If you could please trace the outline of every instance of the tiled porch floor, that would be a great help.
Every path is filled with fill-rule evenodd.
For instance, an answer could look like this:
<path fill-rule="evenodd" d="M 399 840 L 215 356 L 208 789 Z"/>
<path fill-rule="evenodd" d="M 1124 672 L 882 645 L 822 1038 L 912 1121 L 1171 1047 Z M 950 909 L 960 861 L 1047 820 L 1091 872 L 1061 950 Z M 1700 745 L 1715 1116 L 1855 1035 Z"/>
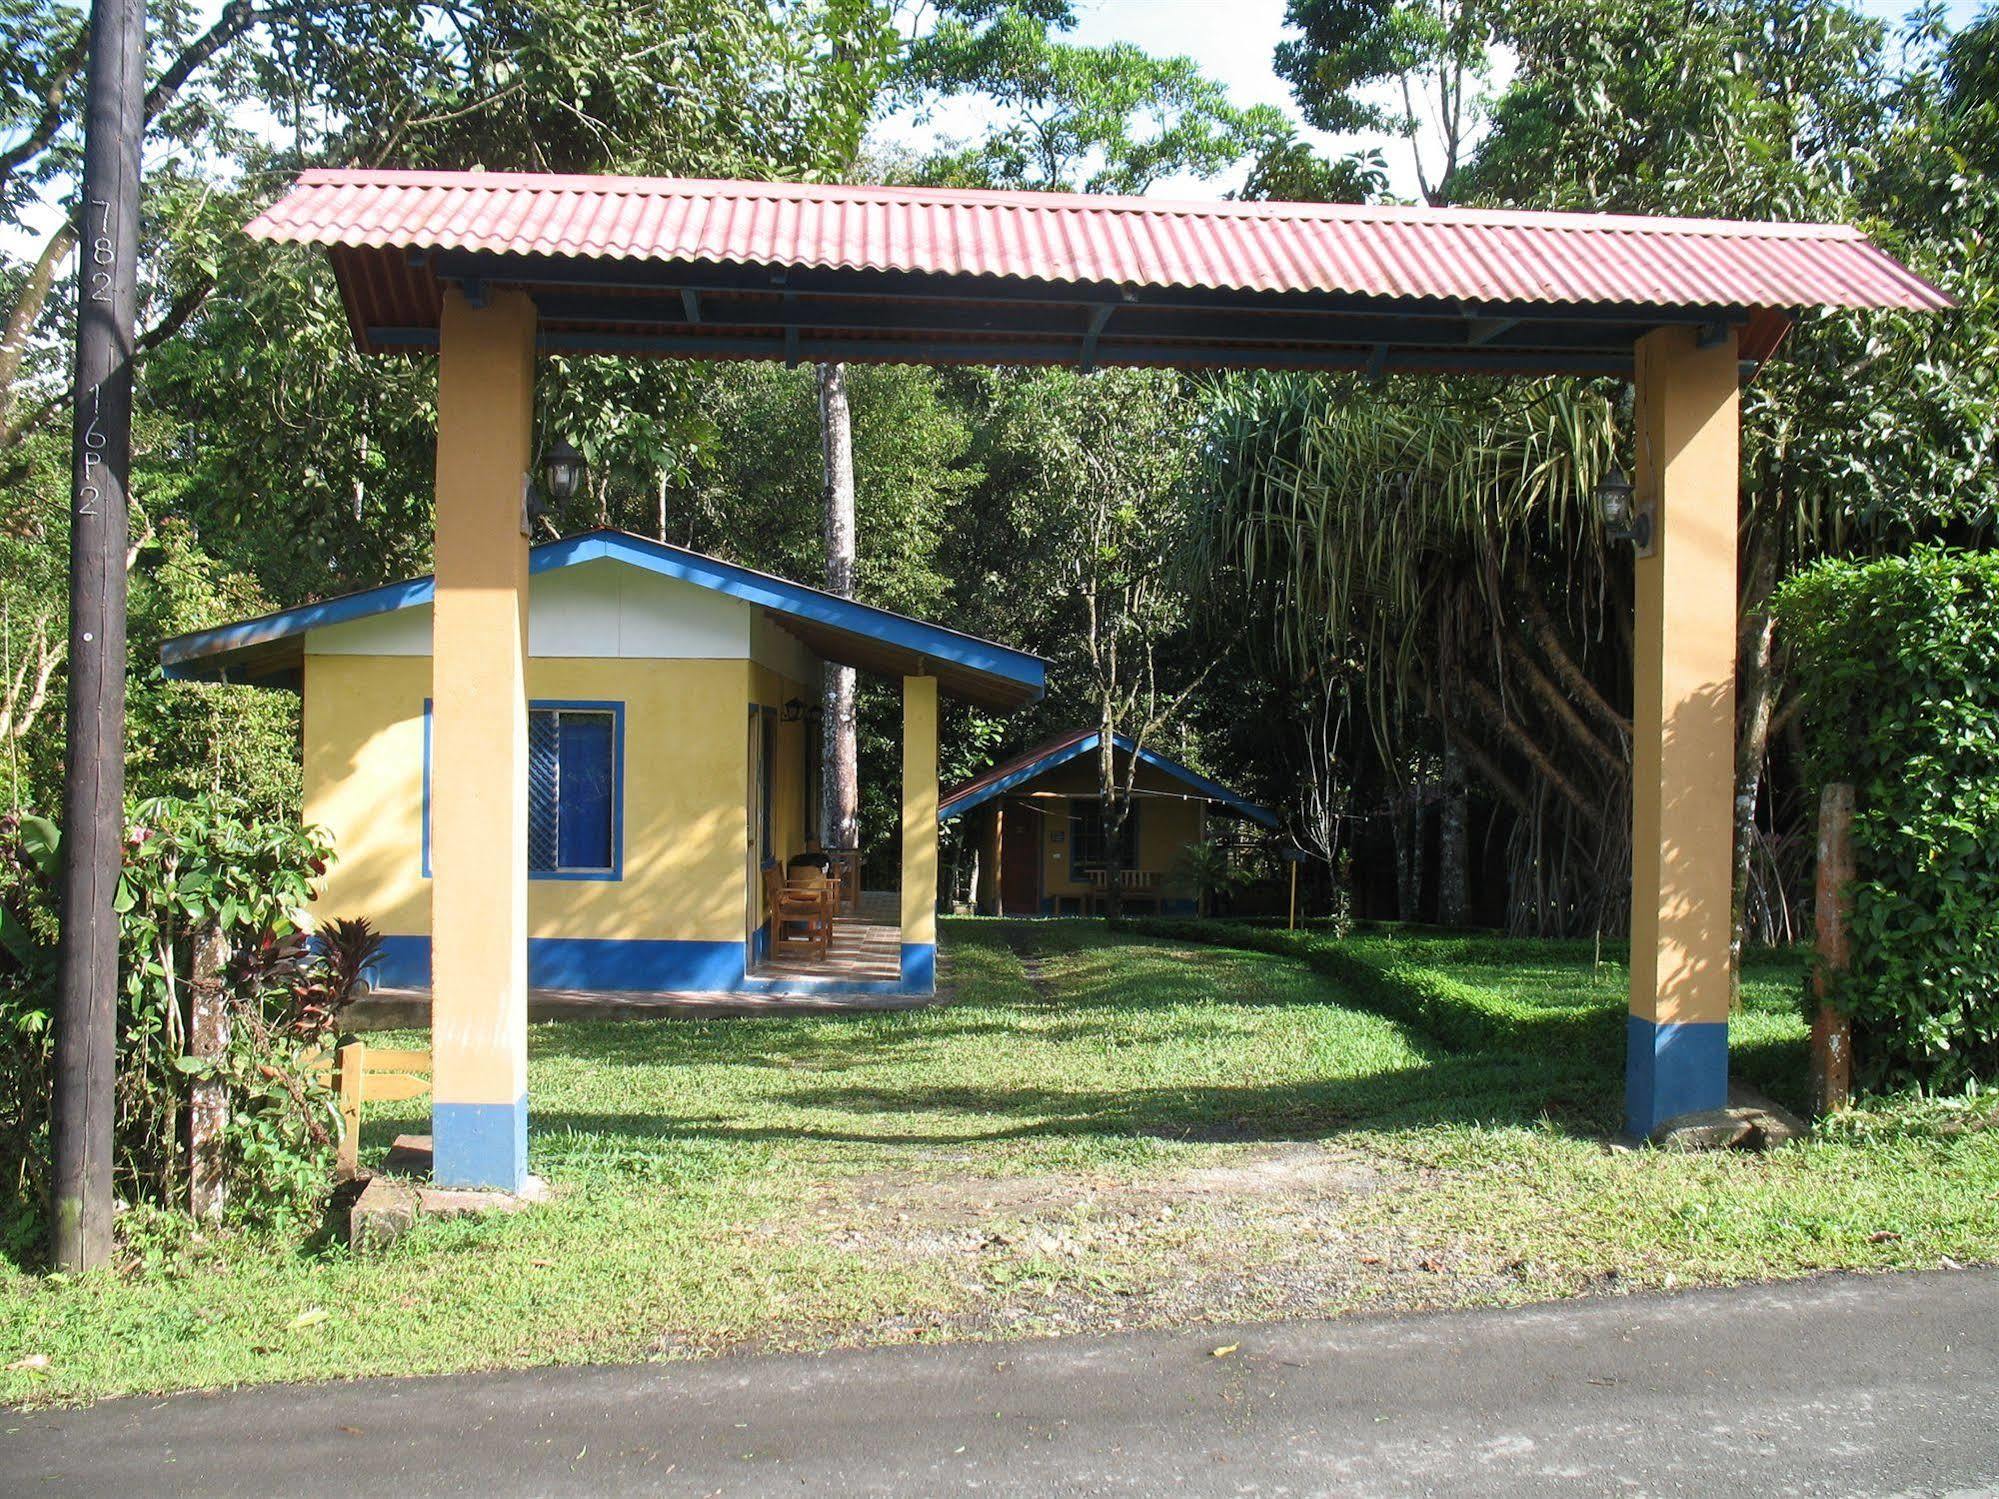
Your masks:
<path fill-rule="evenodd" d="M 895 892 L 863 891 L 855 913 L 836 916 L 828 956 L 823 959 L 794 949 L 765 959 L 751 971 L 751 980 L 802 980 L 880 983 L 900 981 L 901 949 L 899 895 Z"/>

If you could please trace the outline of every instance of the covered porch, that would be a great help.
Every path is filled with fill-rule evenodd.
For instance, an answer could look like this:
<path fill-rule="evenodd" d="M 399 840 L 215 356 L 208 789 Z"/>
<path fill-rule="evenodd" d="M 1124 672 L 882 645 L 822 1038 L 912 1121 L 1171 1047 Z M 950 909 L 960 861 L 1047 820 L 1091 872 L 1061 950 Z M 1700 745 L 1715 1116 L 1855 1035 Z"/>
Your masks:
<path fill-rule="evenodd" d="M 803 997 L 899 991 L 901 976 L 902 913 L 900 892 L 863 891 L 852 905 L 833 914 L 828 949 L 823 956 L 793 949 L 767 953 L 752 964 L 744 986 L 746 993 L 770 992 Z"/>
<path fill-rule="evenodd" d="M 610 989 L 579 986 L 531 986 L 527 992 L 527 1018 L 533 1022 L 600 1019 L 714 1019 L 823 1012 L 913 1009 L 939 1002 L 938 994 L 905 994 L 900 983 L 900 898 L 897 892 L 863 891 L 858 909 L 836 916 L 830 954 L 824 959 L 808 959 L 792 954 L 755 963 L 745 982 L 729 993 L 660 989 Z M 377 986 L 351 1008 L 347 1023 L 359 1031 L 426 1028 L 432 1025 L 434 990 L 430 985 Z"/>
<path fill-rule="evenodd" d="M 435 753 L 443 774 L 435 808 L 435 1171 L 443 1183 L 517 1188 L 527 1170 L 525 825 L 518 815 L 496 831 L 493 809 L 513 804 L 526 761 L 524 477 L 532 467 L 536 351 L 633 356 L 1174 366 L 1621 377 L 1636 385 L 1635 481 L 1643 528 L 1634 575 L 1634 889 L 1626 1096 L 1631 1131 L 1726 1099 L 1730 942 L 1739 385 L 1777 346 L 1798 306 L 1941 308 L 1943 297 L 1848 228 L 1576 215 L 1255 203 L 1183 204 L 1025 193 L 453 173 L 311 172 L 250 227 L 256 236 L 327 249 L 358 349 L 372 354 L 435 350 L 439 361 L 436 533 Z M 935 950 L 936 814 L 934 757 L 928 806 L 905 797 L 900 905 L 902 975 Z"/>

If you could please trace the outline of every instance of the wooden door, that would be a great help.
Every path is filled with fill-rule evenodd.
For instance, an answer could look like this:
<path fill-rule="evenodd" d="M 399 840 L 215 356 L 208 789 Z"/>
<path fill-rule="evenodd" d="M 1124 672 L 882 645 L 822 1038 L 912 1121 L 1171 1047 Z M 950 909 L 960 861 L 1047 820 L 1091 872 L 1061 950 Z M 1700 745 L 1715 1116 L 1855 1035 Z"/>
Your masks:
<path fill-rule="evenodd" d="M 1040 913 L 1043 815 L 1028 806 L 1017 803 L 1006 809 L 1002 825 L 999 890 L 1001 915 L 1032 915 Z"/>

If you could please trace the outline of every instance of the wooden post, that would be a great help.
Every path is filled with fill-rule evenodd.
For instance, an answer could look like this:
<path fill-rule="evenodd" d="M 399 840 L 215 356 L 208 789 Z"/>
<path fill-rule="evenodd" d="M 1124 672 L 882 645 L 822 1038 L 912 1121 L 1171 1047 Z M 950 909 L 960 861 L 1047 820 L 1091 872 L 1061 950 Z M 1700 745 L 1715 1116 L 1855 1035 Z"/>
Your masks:
<path fill-rule="evenodd" d="M 1295 930 L 1297 921 L 1298 860 L 1290 860 L 1290 865 L 1288 930 Z"/>
<path fill-rule="evenodd" d="M 192 1087 L 189 1129 L 189 1209 L 198 1221 L 219 1222 L 227 1204 L 222 1142 L 230 1119 L 227 1083 L 217 1077 L 199 1078 Z M 223 986 L 227 947 L 217 926 L 209 924 L 195 936 L 191 958 L 189 1055 L 202 1060 L 216 1060 L 227 1052 L 231 1038 L 231 1024 Z"/>
<path fill-rule="evenodd" d="M 350 1180 L 358 1174 L 358 1142 L 361 1125 L 364 1082 L 366 1067 L 366 1046 L 361 1040 L 352 1040 L 340 1046 L 335 1053 L 334 1085 L 341 1128 L 337 1159 L 337 1176 L 342 1180 Z"/>
<path fill-rule="evenodd" d="M 1851 1093 L 1851 1020 L 1830 1001 L 1837 979 L 1850 966 L 1849 924 L 1855 865 L 1851 834 L 1856 792 L 1851 784 L 1833 782 L 1823 788 L 1819 810 L 1815 899 L 1816 960 L 1812 982 L 1817 1004 L 1811 1032 L 1810 1073 L 1812 1109 L 1819 1116 L 1848 1107 Z"/>
<path fill-rule="evenodd" d="M 81 202 L 78 206 L 78 298 L 73 423 L 70 588 L 61 933 L 55 1033 L 53 1262 L 66 1273 L 106 1264 L 112 1245 L 112 1171 L 119 919 L 113 909 L 123 832 L 127 524 L 140 172 L 144 125 L 144 0 L 92 0 Z"/>

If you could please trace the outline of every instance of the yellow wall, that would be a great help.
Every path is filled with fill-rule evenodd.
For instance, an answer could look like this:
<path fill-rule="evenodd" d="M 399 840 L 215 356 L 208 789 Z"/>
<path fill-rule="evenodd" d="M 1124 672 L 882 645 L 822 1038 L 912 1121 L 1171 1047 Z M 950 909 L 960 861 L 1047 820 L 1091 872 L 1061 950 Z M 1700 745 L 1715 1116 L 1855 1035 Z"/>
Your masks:
<path fill-rule="evenodd" d="M 325 827 L 334 837 L 336 854 L 316 907 L 321 920 L 363 916 L 387 935 L 427 935 L 430 927 L 430 882 L 422 877 L 421 854 L 425 702 L 432 688 L 430 658 L 306 655 L 303 704 L 303 785 L 305 821 Z"/>
<path fill-rule="evenodd" d="M 817 689 L 763 664 L 750 664 L 750 702 L 771 709 L 775 715 L 772 778 L 772 854 L 780 865 L 803 849 L 806 820 L 805 800 L 807 783 L 805 759 L 808 725 L 803 719 L 790 723 L 783 722 L 783 704 L 794 699 L 809 707 L 817 701 Z M 748 774 L 747 709 L 742 715 L 744 742 L 744 776 Z M 765 911 L 760 879 L 755 894 L 759 915 Z M 749 789 L 745 778 L 744 805 L 749 805 Z"/>
<path fill-rule="evenodd" d="M 624 702 L 622 880 L 531 880 L 528 891 L 529 937 L 740 941 L 744 931 L 743 851 L 747 843 L 749 663 L 739 660 L 535 659 L 527 667 L 530 698 Z M 304 710 L 305 818 L 331 830 L 338 855 L 318 907 L 323 917 L 364 915 L 389 935 L 422 936 L 429 932 L 430 882 L 422 877 L 423 705 L 431 689 L 428 657 L 307 655 Z M 785 765 L 784 725 L 780 725 L 779 772 Z"/>
<path fill-rule="evenodd" d="M 1023 815 L 1007 818 L 1005 837 L 1034 836 L 1038 828 L 1042 841 L 1042 886 L 1044 896 L 1080 896 L 1093 888 L 1089 881 L 1073 879 L 1070 868 L 1071 850 L 1068 838 L 1071 794 L 1095 798 L 1099 784 L 1096 758 L 1092 753 L 1057 767 L 1024 788 L 1045 816 Z M 1139 821 L 1137 872 L 1158 873 L 1163 894 L 1182 895 L 1173 878 L 1181 872 L 1183 849 L 1203 837 L 1203 801 L 1183 798 L 1188 794 L 1185 783 L 1149 765 L 1140 765 L 1134 784 L 1140 792 L 1158 792 L 1157 796 L 1141 796 L 1135 804 Z M 1058 830 L 1064 835 L 1059 845 L 1048 835 Z"/>

